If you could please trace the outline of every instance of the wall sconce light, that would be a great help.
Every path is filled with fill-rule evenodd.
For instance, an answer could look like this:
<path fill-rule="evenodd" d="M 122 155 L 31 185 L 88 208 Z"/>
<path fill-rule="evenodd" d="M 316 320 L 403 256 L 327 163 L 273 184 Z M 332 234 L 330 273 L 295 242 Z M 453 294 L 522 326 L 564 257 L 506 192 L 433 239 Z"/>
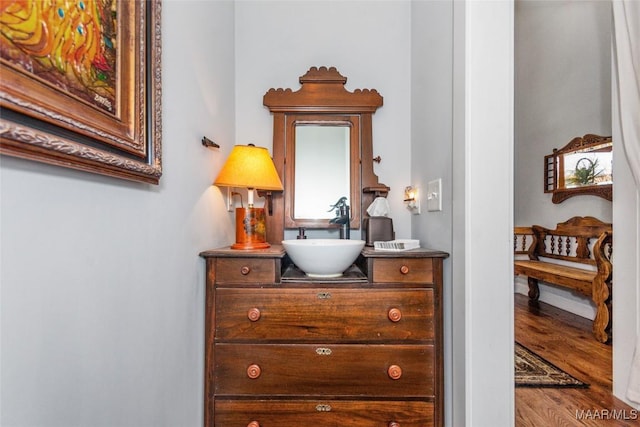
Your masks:
<path fill-rule="evenodd" d="M 406 205 L 407 209 L 408 209 L 414 214 L 420 214 L 420 205 L 419 192 L 417 188 L 412 186 L 406 186 L 404 192 L 404 201 Z"/>
<path fill-rule="evenodd" d="M 230 249 L 241 249 L 248 250 L 269 248 L 270 244 L 266 242 L 266 225 L 265 208 L 254 208 L 254 189 L 270 191 L 282 191 L 283 187 L 272 160 L 266 148 L 250 145 L 235 145 L 213 185 L 218 186 L 248 188 L 248 207 L 236 208 L 236 243 L 232 245 Z"/>

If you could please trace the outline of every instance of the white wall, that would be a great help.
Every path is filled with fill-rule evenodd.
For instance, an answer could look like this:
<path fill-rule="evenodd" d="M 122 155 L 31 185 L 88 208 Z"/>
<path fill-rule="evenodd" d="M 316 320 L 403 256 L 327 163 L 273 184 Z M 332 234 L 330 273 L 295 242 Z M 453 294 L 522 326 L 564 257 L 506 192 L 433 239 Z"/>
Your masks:
<path fill-rule="evenodd" d="M 463 372 L 465 412 L 465 426 L 508 426 L 514 424 L 513 339 L 513 294 L 504 286 L 513 276 L 512 232 L 513 228 L 513 137 L 514 128 L 513 111 L 513 41 L 514 15 L 513 2 L 469 1 L 453 7 L 455 28 L 454 36 L 454 116 L 453 157 L 454 165 L 465 165 L 453 169 L 454 192 L 453 197 L 453 284 L 456 288 L 453 299 L 454 353 L 464 353 L 464 368 L 454 364 L 454 376 Z"/>
<path fill-rule="evenodd" d="M 237 143 L 252 143 L 272 149 L 273 120 L 270 112 L 262 103 L 262 97 L 271 88 L 285 88 L 300 89 L 298 78 L 312 66 L 335 66 L 341 74 L 348 78 L 346 88 L 351 91 L 360 88 L 374 88 L 384 97 L 384 104 L 373 116 L 373 156 L 381 155 L 382 163 L 373 167 L 381 182 L 392 188 L 388 197 L 397 238 L 408 238 L 410 234 L 410 215 L 403 205 L 403 188 L 410 184 L 410 91 L 411 87 L 410 50 L 411 43 L 410 20 L 411 5 L 409 1 L 281 1 L 241 1 L 236 4 L 236 125 Z"/>
<path fill-rule="evenodd" d="M 411 215 L 412 238 L 419 239 L 423 247 L 435 248 L 452 253 L 452 179 L 454 166 L 452 160 L 453 106 L 453 3 L 448 0 L 435 1 L 417 1 L 412 3 L 411 21 L 412 37 L 411 79 L 411 184 L 419 188 L 422 198 L 420 215 Z M 464 409 L 463 399 L 453 399 L 454 379 L 452 369 L 453 352 L 452 347 L 453 289 L 451 269 L 453 259 L 444 260 L 444 325 L 446 333 L 444 338 L 445 356 L 445 419 L 452 425 L 463 425 L 465 420 L 458 418 Z M 438 178 L 442 179 L 443 210 L 439 212 L 428 212 L 425 199 L 427 182 Z M 456 378 L 459 389 L 464 391 L 464 384 Z M 461 405 L 454 418 L 454 405 Z"/>
<path fill-rule="evenodd" d="M 204 265 L 197 254 L 202 250 L 230 243 L 232 228 L 220 194 L 211 183 L 234 142 L 233 3 L 222 1 L 163 1 L 163 176 L 159 186 L 137 184 L 6 157 L 0 158 L 1 220 L 0 288 L 1 338 L 1 425 L 7 427 L 61 426 L 194 426 L 202 424 Z M 201 147 L 200 140 L 203 134 L 223 145 L 219 152 Z"/>
<path fill-rule="evenodd" d="M 543 158 L 555 148 L 561 148 L 575 137 L 590 133 L 611 136 L 611 7 L 609 1 L 558 1 L 516 0 L 515 5 L 515 200 L 514 224 L 524 226 L 535 224 L 551 227 L 574 216 L 594 216 L 606 222 L 612 222 L 612 202 L 595 196 L 582 196 L 570 198 L 559 204 L 553 204 L 549 193 L 543 193 Z M 563 289 L 542 285 L 540 300 L 591 319 L 595 317 L 595 307 L 589 299 Z M 522 293 L 527 293 L 526 277 L 516 279 L 516 290 Z"/>

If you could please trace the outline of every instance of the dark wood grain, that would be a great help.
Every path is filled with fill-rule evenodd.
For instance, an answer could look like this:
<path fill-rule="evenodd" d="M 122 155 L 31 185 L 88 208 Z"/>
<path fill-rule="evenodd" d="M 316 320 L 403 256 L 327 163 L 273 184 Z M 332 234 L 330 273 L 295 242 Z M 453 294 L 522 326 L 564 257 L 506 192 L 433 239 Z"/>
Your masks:
<path fill-rule="evenodd" d="M 405 399 L 420 397 L 433 399 L 434 392 L 433 345 L 393 345 L 304 344 L 216 344 L 216 365 L 215 384 L 216 394 L 222 396 L 297 396 L 312 395 L 360 397 L 364 396 L 393 397 Z M 261 368 L 261 375 L 253 380 L 246 374 L 247 368 L 253 364 Z M 392 365 L 400 366 L 403 374 L 397 379 L 391 379 L 387 369 Z"/>
<path fill-rule="evenodd" d="M 612 346 L 591 339 L 591 321 L 540 302 L 531 306 L 524 295 L 515 295 L 515 340 L 575 377 L 590 384 L 589 388 L 580 389 L 526 388 L 515 388 L 515 425 L 519 427 L 587 426 L 598 427 L 606 426 L 617 427 L 636 426 L 640 425 L 640 418 L 637 411 L 612 395 Z"/>
<path fill-rule="evenodd" d="M 340 426 L 351 427 L 394 426 L 393 422 L 402 427 L 421 427 L 434 425 L 434 403 L 422 401 L 405 402 L 370 400 L 366 401 L 348 400 L 314 399 L 289 401 L 273 400 L 217 400 L 215 404 L 216 416 L 216 427 L 247 427 L 251 421 L 256 421 L 260 427 L 305 426 Z"/>
<path fill-rule="evenodd" d="M 351 342 L 376 342 L 388 340 L 406 343 L 428 342 L 434 340 L 434 294 L 432 289 L 393 290 L 377 289 L 289 288 L 284 292 L 280 289 L 253 289 L 219 288 L 217 292 L 216 335 L 219 340 L 240 342 L 258 339 L 276 341 L 282 339 L 319 342 L 335 342 L 339 340 L 347 340 Z M 259 320 L 251 321 L 248 317 L 248 312 L 255 307 L 261 313 Z M 399 310 L 400 318 L 396 323 L 388 317 L 391 309 Z"/>
<path fill-rule="evenodd" d="M 221 283 L 270 283 L 274 282 L 276 275 L 276 263 L 274 259 L 263 259 L 239 257 L 237 258 L 223 258 L 217 259 L 217 280 Z"/>
<path fill-rule="evenodd" d="M 372 281 L 376 283 L 393 282 L 418 283 L 433 283 L 433 260 L 426 258 L 412 259 L 408 258 L 396 259 L 391 258 L 387 259 L 372 259 Z"/>
<path fill-rule="evenodd" d="M 351 280 L 303 280 L 282 276 L 290 267 L 290 261 L 277 246 L 263 251 L 232 251 L 227 248 L 202 252 L 207 268 L 207 303 L 205 315 L 205 426 L 303 426 L 327 427 L 340 425 L 359 426 L 444 426 L 444 375 L 442 314 L 442 263 L 447 254 L 441 251 L 417 250 L 382 254 L 377 251 L 363 251 L 358 263 L 359 275 Z"/>

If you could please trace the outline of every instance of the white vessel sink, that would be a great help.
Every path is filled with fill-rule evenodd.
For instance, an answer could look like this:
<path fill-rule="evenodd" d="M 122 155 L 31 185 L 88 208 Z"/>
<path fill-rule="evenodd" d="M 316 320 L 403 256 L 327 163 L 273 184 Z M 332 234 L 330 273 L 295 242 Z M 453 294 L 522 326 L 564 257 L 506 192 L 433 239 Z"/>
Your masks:
<path fill-rule="evenodd" d="M 283 240 L 282 243 L 287 253 L 295 265 L 310 277 L 324 278 L 339 277 L 352 265 L 362 250 L 365 244 L 365 240 L 321 239 L 298 239 L 296 240 Z"/>

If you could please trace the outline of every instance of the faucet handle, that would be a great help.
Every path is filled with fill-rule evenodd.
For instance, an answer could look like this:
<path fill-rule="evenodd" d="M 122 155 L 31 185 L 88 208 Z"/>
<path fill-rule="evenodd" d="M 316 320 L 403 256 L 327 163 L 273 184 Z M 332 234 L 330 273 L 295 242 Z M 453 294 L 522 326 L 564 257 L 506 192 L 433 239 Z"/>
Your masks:
<path fill-rule="evenodd" d="M 334 209 L 339 209 L 343 207 L 348 206 L 347 203 L 347 198 L 346 196 L 342 196 L 334 205 L 331 205 L 329 210 L 328 211 L 328 212 Z"/>
<path fill-rule="evenodd" d="M 299 231 L 299 235 L 298 233 L 297 239 L 307 239 L 307 236 L 305 234 L 305 228 L 303 227 L 299 227 L 298 229 Z"/>

